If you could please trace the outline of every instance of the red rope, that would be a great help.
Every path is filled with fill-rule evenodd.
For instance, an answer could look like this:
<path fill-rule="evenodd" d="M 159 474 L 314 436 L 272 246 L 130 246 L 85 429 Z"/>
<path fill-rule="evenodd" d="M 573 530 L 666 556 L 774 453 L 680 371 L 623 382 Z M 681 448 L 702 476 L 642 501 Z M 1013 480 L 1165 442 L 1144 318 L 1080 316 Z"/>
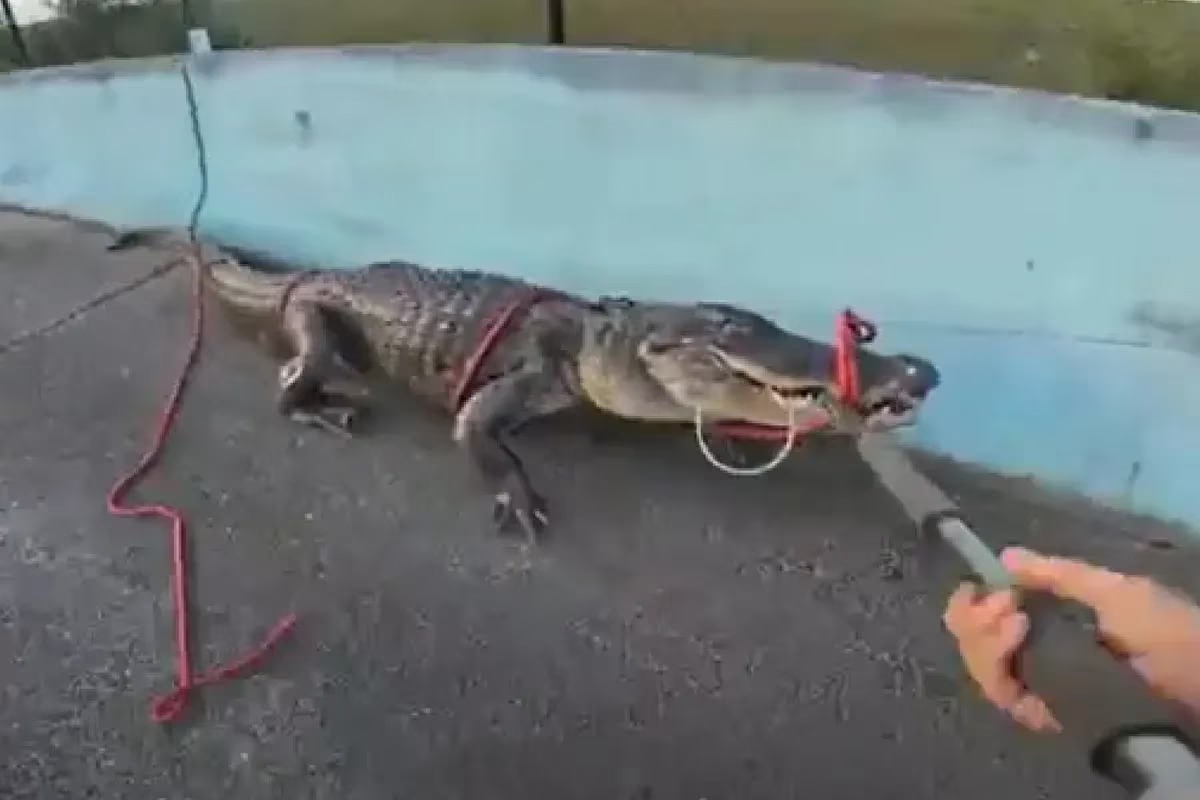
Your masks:
<path fill-rule="evenodd" d="M 169 506 L 158 504 L 129 506 L 124 503 L 124 497 L 157 463 L 179 411 L 182 395 L 196 364 L 203 336 L 204 313 L 203 294 L 203 268 L 197 252 L 192 260 L 194 274 L 192 295 L 193 323 L 188 350 L 173 389 L 159 416 L 152 445 L 134 469 L 115 483 L 107 497 L 107 512 L 118 517 L 140 517 L 153 516 L 169 520 L 172 526 L 173 564 L 172 585 L 177 675 L 175 688 L 169 693 L 153 700 L 151 718 L 160 723 L 176 720 L 182 712 L 193 689 L 236 677 L 255 668 L 269 652 L 295 625 L 296 615 L 290 614 L 281 619 L 257 648 L 233 662 L 198 674 L 193 672 L 191 662 L 186 577 L 186 525 L 181 512 Z"/>

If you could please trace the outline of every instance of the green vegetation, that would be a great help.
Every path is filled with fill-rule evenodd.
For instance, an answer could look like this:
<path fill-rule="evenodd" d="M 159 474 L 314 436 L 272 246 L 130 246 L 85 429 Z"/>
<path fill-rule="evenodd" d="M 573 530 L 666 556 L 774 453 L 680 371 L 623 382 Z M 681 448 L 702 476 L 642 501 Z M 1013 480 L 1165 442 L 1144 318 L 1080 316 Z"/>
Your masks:
<path fill-rule="evenodd" d="M 417 40 L 426 41 L 539 43 L 544 40 L 542 16 L 543 0 L 219 0 L 216 15 L 232 20 L 259 47 L 299 45 L 384 44 Z"/>
<path fill-rule="evenodd" d="M 1176 0 L 758 0 L 565 0 L 569 44 L 678 49 L 842 64 L 876 70 L 892 70 L 1200 110 L 1200 4 Z M 535 43 L 544 38 L 543 0 L 194 0 L 195 14 L 213 28 L 216 46 L 273 46 L 434 41 Z M 31 48 L 39 63 L 84 60 L 102 55 L 131 56 L 182 49 L 178 0 L 60 0 L 61 20 L 31 27 Z M 15 60 L 0 46 L 0 63 Z"/>
<path fill-rule="evenodd" d="M 48 4 L 56 13 L 52 19 L 23 27 L 25 40 L 35 66 L 45 66 L 92 61 L 107 58 L 130 58 L 177 53 L 186 49 L 186 35 L 183 23 L 184 9 L 179 0 L 51 0 Z M 210 0 L 191 0 L 193 16 L 211 26 L 214 46 L 235 47 L 245 44 L 234 28 L 213 14 Z M 0 71 L 17 67 L 20 61 L 14 44 L 4 30 L 0 35 Z"/>
<path fill-rule="evenodd" d="M 664 48 L 843 64 L 878 70 L 893 70 L 1200 110 L 1200 5 L 1176 0 L 782 0 L 565 0 L 569 44 Z M 543 0 L 338 0 L 225 0 L 219 10 L 259 45 L 322 44 L 424 40 L 537 42 L 544 35 Z"/>
<path fill-rule="evenodd" d="M 1200 6 L 1174 0 L 809 0 L 573 0 L 570 18 L 573 39 L 599 43 L 619 43 L 754 55 L 780 59 L 820 61 L 884 71 L 897 71 L 1200 109 Z"/>

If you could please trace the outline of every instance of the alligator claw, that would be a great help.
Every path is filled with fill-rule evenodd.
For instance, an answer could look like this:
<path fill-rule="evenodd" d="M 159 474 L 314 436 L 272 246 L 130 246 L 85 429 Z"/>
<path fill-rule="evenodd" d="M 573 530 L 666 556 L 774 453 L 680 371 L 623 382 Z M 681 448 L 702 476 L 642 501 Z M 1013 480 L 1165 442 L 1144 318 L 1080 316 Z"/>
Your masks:
<path fill-rule="evenodd" d="M 351 382 L 337 382 L 337 391 L 322 390 L 321 395 L 325 402 L 334 404 L 368 400 L 371 396 L 370 388 Z"/>
<path fill-rule="evenodd" d="M 335 408 L 326 410 L 325 414 L 330 421 L 341 430 L 348 434 L 352 434 L 359 418 L 359 411 L 354 408 Z"/>
<path fill-rule="evenodd" d="M 525 535 L 530 546 L 536 545 L 539 534 L 550 524 L 545 500 L 531 489 L 522 488 L 515 491 L 507 489 L 496 494 L 493 509 L 493 519 L 500 531 L 507 531 L 515 524 Z"/>
<path fill-rule="evenodd" d="M 315 427 L 343 438 L 350 438 L 352 434 L 352 428 L 357 417 L 357 409 L 351 408 L 324 408 L 316 411 L 298 409 L 291 412 L 290 417 L 293 421 Z"/>

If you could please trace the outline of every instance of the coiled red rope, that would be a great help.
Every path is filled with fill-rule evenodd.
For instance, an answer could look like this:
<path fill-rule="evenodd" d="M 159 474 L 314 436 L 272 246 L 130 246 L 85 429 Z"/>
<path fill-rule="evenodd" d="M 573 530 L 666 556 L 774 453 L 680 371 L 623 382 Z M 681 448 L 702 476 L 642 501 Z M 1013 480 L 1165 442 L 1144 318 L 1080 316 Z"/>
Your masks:
<path fill-rule="evenodd" d="M 192 310 L 193 323 L 186 355 L 173 388 L 158 418 L 152 443 L 135 468 L 116 482 L 107 496 L 107 512 L 116 517 L 156 517 L 170 521 L 172 533 L 172 588 L 177 678 L 172 691 L 153 700 L 150 717 L 159 724 L 176 720 L 184 710 L 191 693 L 198 687 L 238 677 L 255 669 L 276 645 L 296 624 L 296 615 L 290 614 L 278 621 L 260 645 L 244 656 L 224 665 L 202 672 L 195 672 L 192 667 L 186 575 L 187 540 L 185 519 L 179 510 L 163 504 L 127 505 L 124 497 L 157 463 L 179 411 L 183 392 L 194 370 L 203 338 L 204 315 L 203 292 L 203 265 L 197 250 L 188 260 L 193 270 Z"/>

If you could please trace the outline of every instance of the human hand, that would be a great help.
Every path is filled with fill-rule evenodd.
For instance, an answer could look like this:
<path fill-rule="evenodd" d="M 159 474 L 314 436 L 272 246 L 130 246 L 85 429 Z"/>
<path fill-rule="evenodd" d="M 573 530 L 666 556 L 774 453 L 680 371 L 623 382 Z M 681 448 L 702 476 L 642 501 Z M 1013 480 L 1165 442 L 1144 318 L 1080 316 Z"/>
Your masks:
<path fill-rule="evenodd" d="M 1079 603 L 1094 610 L 1101 636 L 1116 657 L 1124 657 L 1160 697 L 1180 703 L 1200 716 L 1200 606 L 1179 594 L 1147 578 L 1126 575 L 1070 559 L 1044 556 L 1019 547 L 1004 551 L 1001 558 L 1020 589 L 1049 592 L 1062 599 Z M 1013 591 L 1002 591 L 983 596 L 975 586 L 966 582 L 953 593 L 945 609 L 944 624 L 957 641 L 968 672 L 988 700 L 1032 731 L 1057 731 L 1062 729 L 1043 699 L 1021 684 L 1014 675 L 1013 660 L 1029 629 L 1029 619 L 1018 607 Z"/>

